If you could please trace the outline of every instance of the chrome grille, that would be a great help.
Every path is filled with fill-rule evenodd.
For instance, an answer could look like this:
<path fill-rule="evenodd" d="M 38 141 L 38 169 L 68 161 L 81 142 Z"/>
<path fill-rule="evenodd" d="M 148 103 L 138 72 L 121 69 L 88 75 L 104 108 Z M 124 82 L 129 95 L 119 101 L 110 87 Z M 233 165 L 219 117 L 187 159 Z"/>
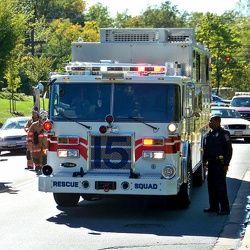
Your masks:
<path fill-rule="evenodd" d="M 21 139 L 25 136 L 15 136 L 11 137 L 4 137 L 3 140 L 6 141 L 25 141 L 25 139 Z"/>
<path fill-rule="evenodd" d="M 106 135 L 98 134 L 90 134 L 89 139 L 89 166 L 90 170 L 127 170 L 131 169 L 132 165 L 133 153 L 132 147 L 133 143 L 133 138 L 131 134 L 127 135 L 117 134 L 104 134 Z"/>
<path fill-rule="evenodd" d="M 246 125 L 238 124 L 234 124 L 232 125 L 228 125 L 229 129 L 231 129 L 238 130 L 236 129 L 245 130 L 246 129 Z"/>

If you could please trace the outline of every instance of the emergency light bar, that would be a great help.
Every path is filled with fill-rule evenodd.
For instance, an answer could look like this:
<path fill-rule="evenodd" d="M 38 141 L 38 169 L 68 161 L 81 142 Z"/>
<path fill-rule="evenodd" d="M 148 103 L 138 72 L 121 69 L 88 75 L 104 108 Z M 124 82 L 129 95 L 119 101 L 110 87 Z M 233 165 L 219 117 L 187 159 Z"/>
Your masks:
<path fill-rule="evenodd" d="M 139 75 L 143 74 L 147 75 L 154 74 L 165 74 L 166 72 L 166 67 L 164 66 L 150 65 L 128 64 L 124 65 L 125 64 L 109 63 L 99 63 L 101 64 L 93 63 L 78 62 L 72 63 L 72 62 L 68 64 L 67 64 L 65 68 L 68 73 L 75 75 L 101 75 L 105 73 L 108 74 L 116 73 L 120 73 L 124 75 L 132 75 L 139 74 Z"/>
<path fill-rule="evenodd" d="M 236 97 L 237 96 L 242 95 L 250 95 L 250 92 L 235 92 Z"/>

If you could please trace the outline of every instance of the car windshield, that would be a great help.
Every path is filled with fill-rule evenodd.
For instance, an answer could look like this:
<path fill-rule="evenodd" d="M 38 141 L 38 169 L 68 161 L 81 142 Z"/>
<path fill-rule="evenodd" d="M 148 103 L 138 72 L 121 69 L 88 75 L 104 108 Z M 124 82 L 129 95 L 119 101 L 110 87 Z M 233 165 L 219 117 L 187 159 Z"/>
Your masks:
<path fill-rule="evenodd" d="M 234 98 L 231 103 L 231 106 L 234 107 L 250 107 L 250 97 L 241 97 L 239 98 Z"/>
<path fill-rule="evenodd" d="M 233 109 L 212 109 L 212 115 L 218 115 L 222 118 L 241 118 L 240 114 L 235 110 Z"/>
<path fill-rule="evenodd" d="M 17 129 L 24 129 L 25 124 L 26 126 L 27 120 L 27 119 L 20 120 L 8 119 L 3 125 L 1 129 L 2 130 Z"/>

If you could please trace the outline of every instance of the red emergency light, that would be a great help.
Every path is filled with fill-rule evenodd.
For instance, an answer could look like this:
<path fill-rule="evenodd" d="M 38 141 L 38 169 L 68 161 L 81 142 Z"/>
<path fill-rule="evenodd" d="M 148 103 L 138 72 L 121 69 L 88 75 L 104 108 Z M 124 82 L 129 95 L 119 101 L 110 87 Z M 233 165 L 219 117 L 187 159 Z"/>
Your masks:
<path fill-rule="evenodd" d="M 46 131 L 50 131 L 52 129 L 53 125 L 50 121 L 46 121 L 43 123 L 43 127 Z"/>

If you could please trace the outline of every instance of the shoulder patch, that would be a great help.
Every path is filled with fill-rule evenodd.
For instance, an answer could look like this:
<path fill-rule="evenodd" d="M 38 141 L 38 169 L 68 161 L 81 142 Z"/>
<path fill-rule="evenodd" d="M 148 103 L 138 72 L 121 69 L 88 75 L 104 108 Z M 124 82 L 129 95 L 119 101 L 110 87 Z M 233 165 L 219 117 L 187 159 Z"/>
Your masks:
<path fill-rule="evenodd" d="M 227 142 L 228 140 L 229 142 L 230 138 L 228 134 L 227 134 L 224 135 Z"/>

